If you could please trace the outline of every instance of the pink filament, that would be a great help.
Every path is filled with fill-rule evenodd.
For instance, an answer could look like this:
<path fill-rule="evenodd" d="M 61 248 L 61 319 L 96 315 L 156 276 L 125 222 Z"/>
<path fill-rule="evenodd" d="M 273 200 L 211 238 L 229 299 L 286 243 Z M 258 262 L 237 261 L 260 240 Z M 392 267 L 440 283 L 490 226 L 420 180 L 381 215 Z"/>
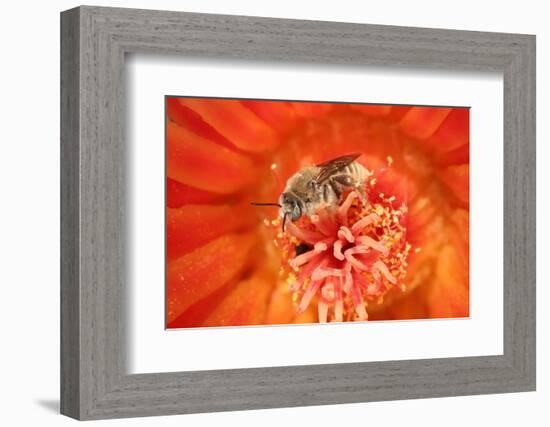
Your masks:
<path fill-rule="evenodd" d="M 369 267 L 359 260 L 357 258 L 353 257 L 353 255 L 349 249 L 345 254 L 345 259 L 356 269 L 362 271 L 368 271 Z"/>
<path fill-rule="evenodd" d="M 348 227 L 344 226 L 342 226 L 338 231 L 338 236 L 340 239 L 344 239 L 351 243 L 355 242 L 355 238 L 352 232 Z"/>
<path fill-rule="evenodd" d="M 287 221 L 285 226 L 289 229 L 290 233 L 300 240 L 310 244 L 314 244 L 325 237 L 321 233 L 304 229 L 298 227 L 291 221 Z"/>
<path fill-rule="evenodd" d="M 337 213 L 338 219 L 345 225 L 349 224 L 348 223 L 348 213 L 349 209 L 358 195 L 355 191 L 351 191 L 348 195 L 344 201 L 340 206 L 338 209 Z"/>
<path fill-rule="evenodd" d="M 357 239 L 358 242 L 364 245 L 372 248 L 382 253 L 384 255 L 382 256 L 387 256 L 388 252 L 388 248 L 387 248 L 381 243 L 375 240 L 368 236 L 359 236 Z"/>
<path fill-rule="evenodd" d="M 319 280 L 324 279 L 328 277 L 334 276 L 335 277 L 341 277 L 345 274 L 344 273 L 341 269 L 331 268 L 322 267 L 318 267 L 313 273 L 312 275 L 312 279 L 315 280 Z"/>
<path fill-rule="evenodd" d="M 363 230 L 366 227 L 374 222 L 378 219 L 377 215 L 373 213 L 365 217 L 353 224 L 352 229 L 353 232 L 356 233 Z"/>
<path fill-rule="evenodd" d="M 299 227 L 291 221 L 287 222 L 289 232 L 300 241 L 313 245 L 313 249 L 295 257 L 289 262 L 292 267 L 299 270 L 297 281 L 290 286 L 295 291 L 306 283 L 297 311 L 302 312 L 308 308 L 314 296 L 318 295 L 318 314 L 320 323 L 328 321 L 330 308 L 333 308 L 333 321 L 340 322 L 344 320 L 344 294 L 351 302 L 357 320 L 366 320 L 368 316 L 364 297 L 371 298 L 381 294 L 386 288 L 382 280 L 384 278 L 393 285 L 397 282 L 382 259 L 388 256 L 389 250 L 383 243 L 363 233 L 367 227 L 379 220 L 379 215 L 372 213 L 360 219 L 350 227 L 348 223 L 349 210 L 359 195 L 352 190 L 335 212 L 330 213 L 324 208 L 309 217 L 314 230 Z"/>
<path fill-rule="evenodd" d="M 395 278 L 390 272 L 387 267 L 383 262 L 379 261 L 378 261 L 373 264 L 373 269 L 375 269 L 382 273 L 388 281 L 389 281 L 393 284 L 397 283 Z"/>
<path fill-rule="evenodd" d="M 328 247 L 325 243 L 321 242 L 317 242 L 312 250 L 304 253 L 296 257 L 290 261 L 290 265 L 295 268 L 297 268 L 306 263 L 317 256 L 324 251 L 326 251 Z"/>
<path fill-rule="evenodd" d="M 318 312 L 319 322 L 322 323 L 326 323 L 328 318 L 328 304 L 321 301 L 320 301 L 318 305 Z"/>
<path fill-rule="evenodd" d="M 313 297 L 322 283 L 322 281 L 312 281 L 303 296 L 299 306 L 298 309 L 299 313 L 301 313 L 305 311 L 309 305 Z"/>
<path fill-rule="evenodd" d="M 337 240 L 334 244 L 333 249 L 333 254 L 335 258 L 341 261 L 345 260 L 345 256 L 342 251 L 343 246 L 343 242 L 341 240 Z"/>

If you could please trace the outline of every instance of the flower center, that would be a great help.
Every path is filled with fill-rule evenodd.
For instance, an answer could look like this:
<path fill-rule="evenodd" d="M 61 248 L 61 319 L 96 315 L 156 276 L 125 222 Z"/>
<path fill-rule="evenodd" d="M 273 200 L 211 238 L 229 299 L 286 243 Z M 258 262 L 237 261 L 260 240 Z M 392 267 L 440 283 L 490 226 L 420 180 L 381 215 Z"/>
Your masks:
<path fill-rule="evenodd" d="M 287 222 L 286 231 L 277 233 L 276 246 L 281 249 L 283 264 L 282 273 L 289 285 L 298 314 L 303 312 L 316 303 L 319 322 L 368 320 L 367 307 L 369 303 L 381 304 L 385 295 L 396 286 L 404 288 L 403 282 L 406 275 L 407 259 L 411 246 L 406 240 L 406 220 L 407 208 L 404 200 L 398 207 L 394 206 L 396 197 L 375 192 L 376 179 L 364 183 L 364 198 L 355 190 L 344 195 L 337 206 L 322 206 L 311 216 L 303 216 L 295 222 Z M 270 223 L 276 227 L 280 225 L 280 219 Z"/>

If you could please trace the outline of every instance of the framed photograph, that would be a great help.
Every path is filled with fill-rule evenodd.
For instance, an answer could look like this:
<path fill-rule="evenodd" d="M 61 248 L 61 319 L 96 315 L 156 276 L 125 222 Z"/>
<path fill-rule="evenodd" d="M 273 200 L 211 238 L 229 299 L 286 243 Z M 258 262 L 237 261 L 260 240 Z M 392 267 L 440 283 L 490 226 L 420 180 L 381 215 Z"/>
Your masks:
<path fill-rule="evenodd" d="M 168 97 L 166 106 L 166 328 L 203 327 L 469 317 L 469 108 L 203 98 Z"/>
<path fill-rule="evenodd" d="M 61 13 L 61 412 L 78 420 L 298 406 L 535 390 L 535 36 L 82 6 Z"/>

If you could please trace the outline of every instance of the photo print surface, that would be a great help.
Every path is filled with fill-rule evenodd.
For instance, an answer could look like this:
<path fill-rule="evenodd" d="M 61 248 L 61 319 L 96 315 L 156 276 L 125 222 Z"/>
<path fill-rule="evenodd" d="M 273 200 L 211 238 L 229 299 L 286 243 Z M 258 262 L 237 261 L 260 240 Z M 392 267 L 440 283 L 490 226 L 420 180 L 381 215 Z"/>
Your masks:
<path fill-rule="evenodd" d="M 166 329 L 184 328 L 358 322 L 469 317 L 469 131 L 470 109 L 466 107 L 448 107 L 209 98 L 166 96 L 166 268 Z"/>

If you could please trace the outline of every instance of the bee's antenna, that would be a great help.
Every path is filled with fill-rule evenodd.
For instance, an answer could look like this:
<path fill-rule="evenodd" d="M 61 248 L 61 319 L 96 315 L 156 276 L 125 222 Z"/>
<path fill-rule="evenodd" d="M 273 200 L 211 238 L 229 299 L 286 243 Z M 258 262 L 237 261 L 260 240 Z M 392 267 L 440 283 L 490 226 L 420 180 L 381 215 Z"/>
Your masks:
<path fill-rule="evenodd" d="M 285 212 L 283 217 L 282 230 L 284 234 L 285 231 L 285 227 L 286 219 L 288 214 L 289 213 Z"/>
<path fill-rule="evenodd" d="M 280 208 L 283 207 L 278 203 L 271 203 L 255 202 L 251 202 L 251 205 L 256 206 L 276 206 Z"/>

